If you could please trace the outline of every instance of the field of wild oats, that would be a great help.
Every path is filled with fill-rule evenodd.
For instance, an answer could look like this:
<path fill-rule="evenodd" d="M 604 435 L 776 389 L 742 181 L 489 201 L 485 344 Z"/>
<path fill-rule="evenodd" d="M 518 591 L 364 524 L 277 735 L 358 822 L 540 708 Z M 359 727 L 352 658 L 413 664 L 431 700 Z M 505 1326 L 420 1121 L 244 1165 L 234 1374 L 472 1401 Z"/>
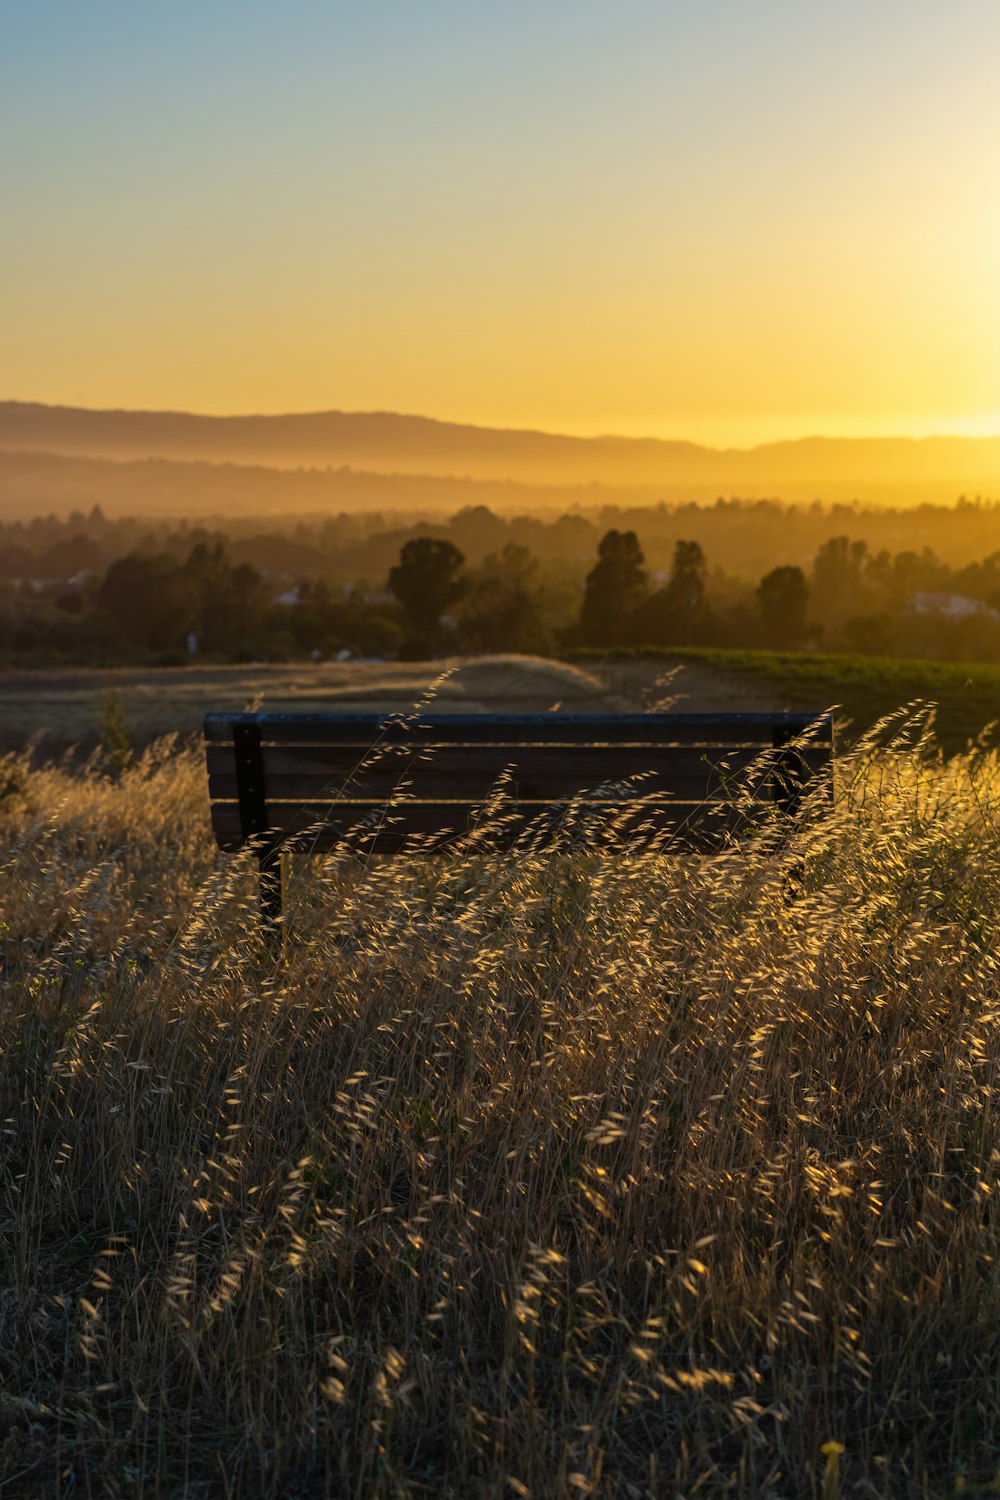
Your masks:
<path fill-rule="evenodd" d="M 254 937 L 252 869 L 211 845 L 200 750 L 161 744 L 126 771 L 0 764 L 0 1493 L 12 1496 L 806 1496 L 927 1497 L 990 1492 L 1000 1460 L 1000 980 L 1000 763 L 991 753 L 937 762 L 926 746 L 899 744 L 842 761 L 838 805 L 782 840 L 772 828 L 737 852 L 710 858 L 555 846 L 499 854 L 480 843 L 422 860 L 363 862 L 349 851 L 293 872 L 286 963 L 276 967 Z"/>

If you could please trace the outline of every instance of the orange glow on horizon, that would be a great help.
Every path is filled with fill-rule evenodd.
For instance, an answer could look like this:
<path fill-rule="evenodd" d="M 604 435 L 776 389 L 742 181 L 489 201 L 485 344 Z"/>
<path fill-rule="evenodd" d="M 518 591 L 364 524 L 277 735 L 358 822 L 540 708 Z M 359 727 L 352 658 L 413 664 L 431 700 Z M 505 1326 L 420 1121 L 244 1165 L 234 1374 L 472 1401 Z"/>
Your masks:
<path fill-rule="evenodd" d="M 239 414 L 328 410 L 416 412 L 455 422 L 586 435 L 648 436 L 738 447 L 798 437 L 1000 433 L 1000 171 L 1000 98 L 993 78 L 1000 10 L 972 0 L 961 20 L 898 0 L 841 13 L 765 0 L 753 8 L 712 0 L 695 9 L 624 0 L 620 10 L 514 3 L 501 14 L 476 6 L 433 19 L 391 0 L 369 10 L 296 0 L 293 17 L 265 4 L 235 31 L 226 6 L 129 12 L 101 0 L 83 10 L 59 3 L 55 30 L 25 7 L 12 16 L 0 65 L 0 112 L 17 147 L 4 162 L 5 231 L 0 260 L 7 295 L 0 353 L 0 397 L 76 406 Z"/>

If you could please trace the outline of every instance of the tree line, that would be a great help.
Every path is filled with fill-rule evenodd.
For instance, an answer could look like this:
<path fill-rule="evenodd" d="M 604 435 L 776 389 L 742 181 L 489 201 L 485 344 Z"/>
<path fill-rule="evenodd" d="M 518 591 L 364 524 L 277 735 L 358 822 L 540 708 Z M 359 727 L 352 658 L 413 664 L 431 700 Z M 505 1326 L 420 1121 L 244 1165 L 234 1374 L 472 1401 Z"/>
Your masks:
<path fill-rule="evenodd" d="M 641 539 L 647 566 L 654 575 L 669 570 L 677 540 L 695 537 L 710 560 L 712 572 L 753 584 L 775 565 L 794 564 L 808 571 L 817 550 L 828 538 L 841 535 L 865 542 L 872 555 L 926 547 L 946 566 L 958 570 L 990 554 L 1000 543 L 1000 502 L 975 499 L 932 505 L 881 507 L 840 504 L 790 505 L 774 499 L 721 498 L 710 504 L 593 505 L 584 486 L 573 511 L 541 510 L 528 514 L 493 509 L 481 504 L 452 509 L 377 510 L 260 516 L 249 510 L 238 518 L 166 519 L 137 514 L 108 515 L 99 507 L 0 523 L 0 580 L 67 579 L 82 570 L 101 572 L 131 551 L 170 552 L 182 561 L 197 542 L 224 542 L 231 560 L 292 577 L 322 577 L 334 585 L 375 587 L 382 583 L 406 541 L 421 534 L 450 540 L 474 567 L 509 543 L 527 547 L 546 573 L 557 573 L 579 586 L 608 530 L 634 531 Z"/>
<path fill-rule="evenodd" d="M 805 564 L 779 561 L 755 578 L 739 577 L 714 564 L 700 538 L 675 538 L 666 567 L 649 562 L 637 529 L 612 526 L 591 544 L 589 559 L 549 558 L 510 538 L 504 523 L 493 517 L 497 548 L 469 557 L 451 536 L 410 527 L 382 575 L 342 581 L 327 571 L 295 567 L 297 558 L 281 558 L 285 566 L 265 568 L 246 560 L 232 540 L 202 527 L 169 534 L 173 545 L 156 547 L 149 537 L 102 568 L 83 569 L 78 577 L 0 583 L 0 655 L 8 665 L 70 661 L 180 664 L 194 653 L 215 660 L 294 659 L 307 655 L 424 656 L 510 651 L 549 654 L 581 648 L 616 650 L 638 647 L 739 646 L 832 650 L 976 660 L 1000 660 L 1000 551 L 954 568 L 929 549 L 872 550 L 863 538 L 827 537 Z"/>
<path fill-rule="evenodd" d="M 0 525 L 0 659 L 9 663 L 186 661 L 190 646 L 213 660 L 273 660 L 342 652 L 383 657 L 500 651 L 556 652 L 577 648 L 622 649 L 636 646 L 749 645 L 1000 661 L 1000 551 L 952 562 L 927 546 L 878 547 L 848 529 L 821 537 L 810 555 L 792 559 L 771 527 L 776 517 L 799 527 L 803 516 L 768 502 L 721 502 L 710 507 L 660 507 L 612 514 L 602 530 L 592 516 L 501 517 L 484 507 L 469 507 L 440 522 L 380 514 L 289 519 L 280 531 L 260 532 L 251 519 L 228 528 L 105 517 L 100 510 Z M 730 546 L 721 562 L 708 540 L 758 525 L 774 539 L 777 554 L 757 565 L 758 549 L 735 567 Z M 997 505 L 966 502 L 947 511 L 955 526 L 972 526 L 974 535 L 1000 532 Z M 900 511 L 882 522 L 882 534 L 921 538 L 922 513 Z M 847 518 L 833 507 L 825 520 Z"/>

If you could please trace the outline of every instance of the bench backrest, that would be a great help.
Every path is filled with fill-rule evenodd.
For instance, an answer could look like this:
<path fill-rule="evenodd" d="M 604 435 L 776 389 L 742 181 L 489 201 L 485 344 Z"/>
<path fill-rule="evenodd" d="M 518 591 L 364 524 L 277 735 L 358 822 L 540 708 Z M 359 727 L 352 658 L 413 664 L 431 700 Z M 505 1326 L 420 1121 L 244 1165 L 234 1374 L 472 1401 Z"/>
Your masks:
<path fill-rule="evenodd" d="M 234 852 L 253 839 L 272 848 L 292 840 L 318 852 L 338 843 L 349 829 L 366 828 L 366 850 L 396 851 L 415 834 L 444 838 L 472 827 L 486 802 L 499 791 L 506 814 L 503 825 L 512 838 L 530 819 L 585 794 L 588 804 L 634 815 L 679 839 L 708 847 L 767 805 L 793 811 L 809 784 L 822 777 L 832 787 L 832 721 L 826 714 L 517 714 L 386 716 L 376 714 L 214 713 L 204 720 L 213 828 L 220 847 Z"/>

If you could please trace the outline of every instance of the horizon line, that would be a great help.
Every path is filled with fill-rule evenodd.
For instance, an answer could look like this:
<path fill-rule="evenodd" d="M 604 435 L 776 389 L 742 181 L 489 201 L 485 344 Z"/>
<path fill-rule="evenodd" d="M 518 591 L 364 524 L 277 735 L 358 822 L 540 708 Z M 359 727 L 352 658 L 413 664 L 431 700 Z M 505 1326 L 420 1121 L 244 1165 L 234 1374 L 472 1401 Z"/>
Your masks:
<path fill-rule="evenodd" d="M 350 409 L 336 406 L 306 410 L 248 411 L 209 411 L 167 406 L 96 406 L 3 396 L 0 407 L 37 408 L 54 412 L 80 412 L 88 415 L 174 417 L 216 422 L 323 418 L 333 416 L 368 418 L 386 417 L 472 431 L 521 436 L 550 438 L 590 444 L 608 442 L 686 446 L 720 454 L 747 453 L 775 446 L 814 442 L 904 442 L 916 444 L 944 441 L 990 441 L 1000 438 L 1000 428 L 988 431 L 945 431 L 908 432 L 896 429 L 877 432 L 850 432 L 837 434 L 813 429 L 743 444 L 702 441 L 694 438 L 608 430 L 583 433 L 538 426 L 524 426 L 468 421 L 388 408 Z"/>

